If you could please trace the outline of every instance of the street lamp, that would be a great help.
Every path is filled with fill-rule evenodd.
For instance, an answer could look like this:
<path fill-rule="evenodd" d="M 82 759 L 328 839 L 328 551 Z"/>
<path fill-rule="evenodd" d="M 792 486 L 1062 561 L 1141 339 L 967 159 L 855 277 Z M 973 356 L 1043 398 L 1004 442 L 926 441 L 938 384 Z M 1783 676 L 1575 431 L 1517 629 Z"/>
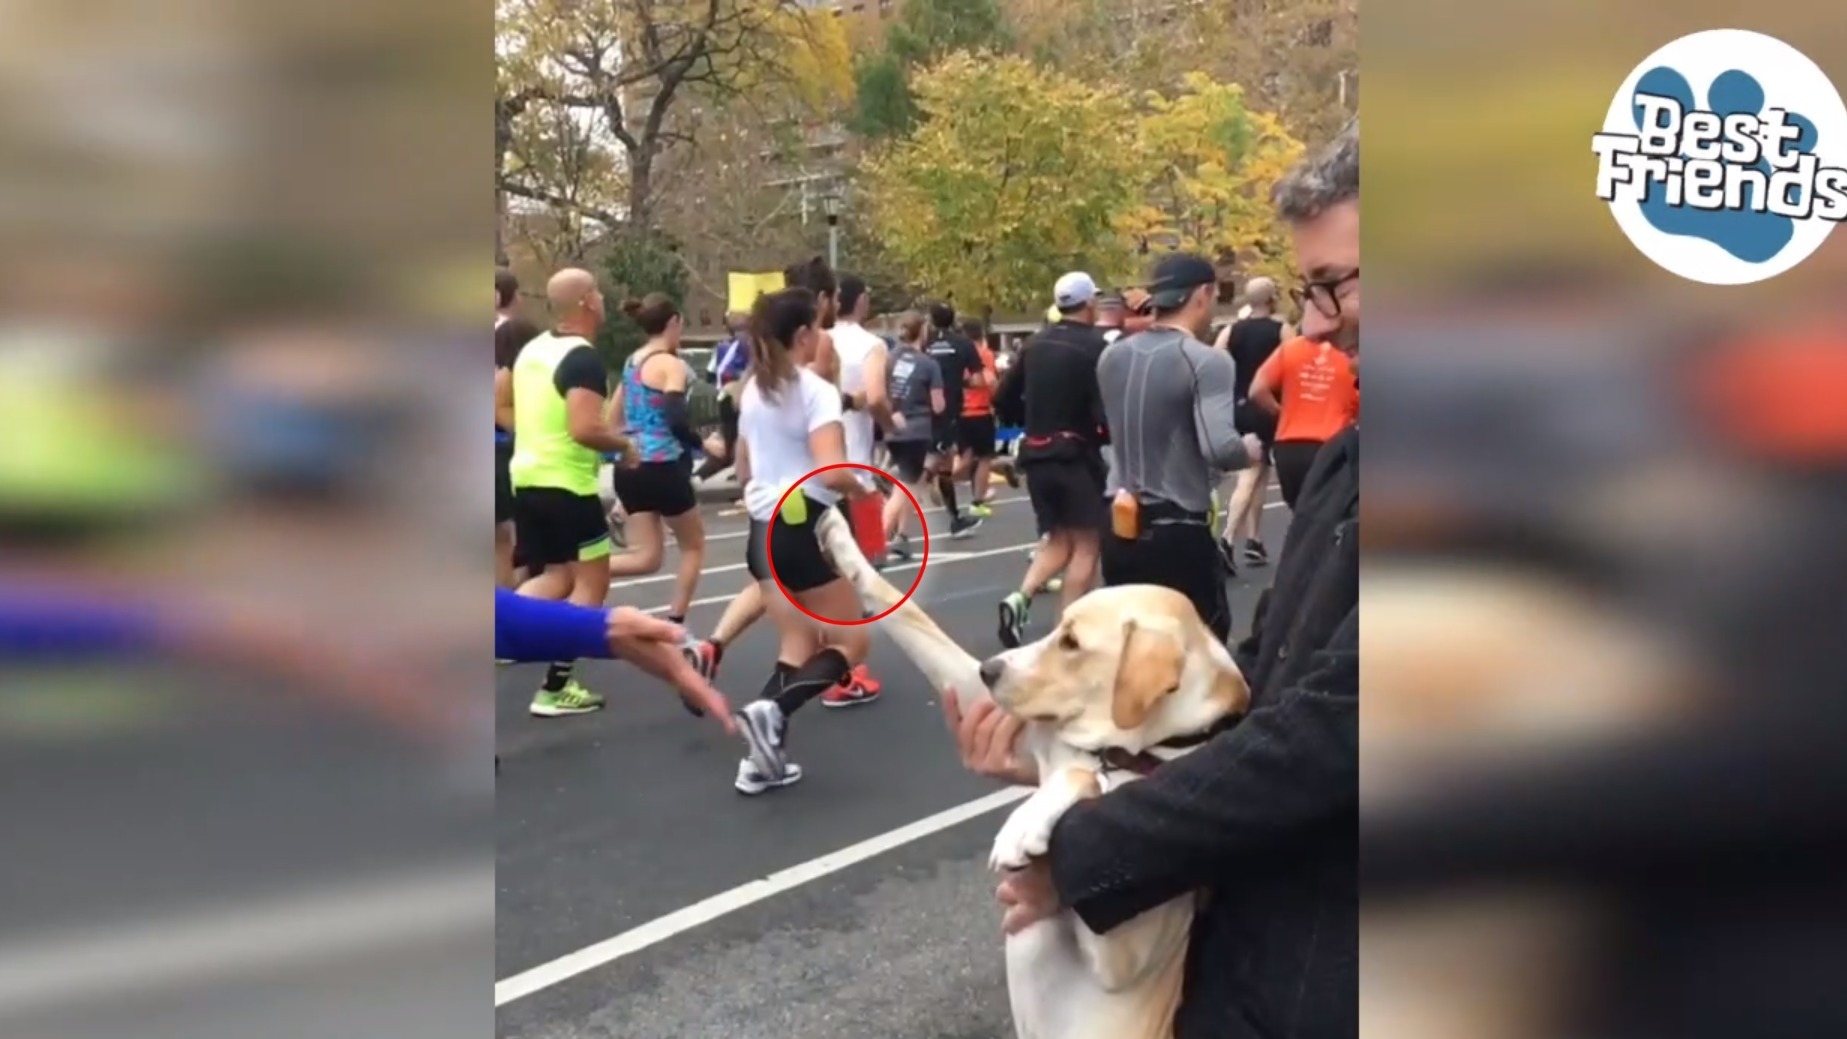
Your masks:
<path fill-rule="evenodd" d="M 837 194 L 830 194 L 822 200 L 828 228 L 828 256 L 829 268 L 837 271 L 839 263 L 838 249 L 839 241 L 839 218 L 843 208 L 843 198 Z"/>

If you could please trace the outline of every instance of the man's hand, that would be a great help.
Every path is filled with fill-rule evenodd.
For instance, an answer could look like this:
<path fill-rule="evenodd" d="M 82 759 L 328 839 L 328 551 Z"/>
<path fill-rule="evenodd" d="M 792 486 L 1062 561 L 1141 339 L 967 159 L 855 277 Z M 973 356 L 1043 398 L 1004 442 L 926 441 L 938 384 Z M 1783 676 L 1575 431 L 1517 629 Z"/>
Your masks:
<path fill-rule="evenodd" d="M 1062 907 L 1047 861 L 1043 859 L 1035 859 L 1025 868 L 1008 874 L 997 889 L 996 898 L 1006 909 L 1003 921 L 1004 932 L 1009 935 L 1017 934 L 1033 924 L 1057 916 Z"/>
<path fill-rule="evenodd" d="M 979 701 L 963 715 L 955 690 L 946 690 L 942 696 L 943 711 L 948 725 L 955 738 L 964 766 L 977 774 L 1021 785 L 1037 785 L 1038 777 L 1033 763 L 1022 761 L 1015 750 L 1025 723 L 1003 711 L 990 698 Z"/>
<path fill-rule="evenodd" d="M 632 607 L 616 607 L 608 613 L 608 629 L 611 646 L 620 659 L 665 682 L 683 699 L 717 720 L 729 735 L 736 732 L 728 702 L 690 663 L 680 649 L 687 635 L 683 627 L 648 615 Z"/>

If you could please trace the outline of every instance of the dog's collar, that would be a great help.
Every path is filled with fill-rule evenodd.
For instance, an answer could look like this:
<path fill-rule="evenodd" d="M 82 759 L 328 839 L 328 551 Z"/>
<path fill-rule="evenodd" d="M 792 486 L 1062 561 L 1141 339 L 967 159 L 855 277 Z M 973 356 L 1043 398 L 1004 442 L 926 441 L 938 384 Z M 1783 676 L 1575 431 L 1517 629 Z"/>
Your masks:
<path fill-rule="evenodd" d="M 1174 737 L 1140 752 L 1132 752 L 1120 747 L 1106 747 L 1098 756 L 1106 771 L 1129 771 L 1143 777 L 1150 775 L 1163 764 L 1172 759 L 1156 752 L 1163 750 L 1184 751 L 1202 744 L 1211 738 L 1213 731 Z"/>

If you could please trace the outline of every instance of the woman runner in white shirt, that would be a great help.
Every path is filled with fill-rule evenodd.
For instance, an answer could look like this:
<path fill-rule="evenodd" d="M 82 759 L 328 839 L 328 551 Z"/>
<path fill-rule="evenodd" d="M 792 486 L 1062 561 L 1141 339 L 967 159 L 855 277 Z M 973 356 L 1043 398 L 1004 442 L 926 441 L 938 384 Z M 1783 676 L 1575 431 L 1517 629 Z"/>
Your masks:
<path fill-rule="evenodd" d="M 865 657 L 870 638 L 862 626 L 818 625 L 786 599 L 783 591 L 817 616 L 847 619 L 862 615 L 857 591 L 836 572 L 820 547 L 815 524 L 840 500 L 871 493 L 853 469 L 837 469 L 807 480 L 777 512 L 784 493 L 815 469 L 847 461 L 839 388 L 807 367 L 822 334 L 815 294 L 799 287 L 761 297 L 754 308 L 750 371 L 740 399 L 737 470 L 750 523 L 746 562 L 780 637 L 778 659 L 761 697 L 738 712 L 750 756 L 740 763 L 735 785 L 741 793 L 756 794 L 800 780 L 802 771 L 784 755 L 789 717 L 809 701 L 839 684 Z"/>

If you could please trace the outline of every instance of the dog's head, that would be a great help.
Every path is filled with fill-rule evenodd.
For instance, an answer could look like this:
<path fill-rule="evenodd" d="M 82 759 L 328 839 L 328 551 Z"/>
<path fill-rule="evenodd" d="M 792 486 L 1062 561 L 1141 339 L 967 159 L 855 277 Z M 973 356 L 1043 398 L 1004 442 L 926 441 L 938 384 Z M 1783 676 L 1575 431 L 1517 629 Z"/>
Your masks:
<path fill-rule="evenodd" d="M 1225 647 L 1212 635 L 1186 597 L 1170 589 L 1144 584 L 1094 590 L 1073 604 L 1050 635 L 982 663 L 981 676 L 999 706 L 1024 720 L 1049 725 L 1063 743 L 1093 753 L 1113 747 L 1136 753 L 1171 739 L 1206 731 L 1222 719 L 1248 709 L 1249 688 Z"/>

